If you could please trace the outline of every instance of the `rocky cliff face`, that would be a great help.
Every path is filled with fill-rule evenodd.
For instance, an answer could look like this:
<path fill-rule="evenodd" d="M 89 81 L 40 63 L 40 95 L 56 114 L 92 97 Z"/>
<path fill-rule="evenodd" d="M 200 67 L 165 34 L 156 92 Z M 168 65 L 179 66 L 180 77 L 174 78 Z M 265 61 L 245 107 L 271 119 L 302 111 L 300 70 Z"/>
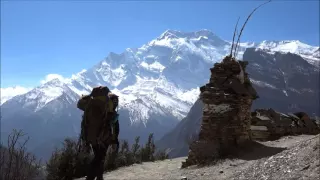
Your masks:
<path fill-rule="evenodd" d="M 259 94 L 260 98 L 254 102 L 254 108 L 269 108 L 271 107 L 276 110 L 282 112 L 295 112 L 302 111 L 312 115 L 319 114 L 319 68 L 309 63 L 300 56 L 292 53 L 279 53 L 281 52 L 272 53 L 265 51 L 250 48 L 243 54 L 243 59 L 249 62 L 247 70 L 250 75 L 251 81 Z"/>

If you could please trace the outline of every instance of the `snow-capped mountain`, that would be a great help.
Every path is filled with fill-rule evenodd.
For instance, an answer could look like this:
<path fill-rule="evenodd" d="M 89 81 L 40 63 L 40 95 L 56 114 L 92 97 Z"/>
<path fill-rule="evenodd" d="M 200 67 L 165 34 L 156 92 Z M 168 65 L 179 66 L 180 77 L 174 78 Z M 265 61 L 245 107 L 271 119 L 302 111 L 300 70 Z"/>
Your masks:
<path fill-rule="evenodd" d="M 42 123 L 49 123 L 70 120 L 66 126 L 70 126 L 68 134 L 76 134 L 79 130 L 81 112 L 76 109 L 76 102 L 82 94 L 88 94 L 94 86 L 106 85 L 115 93 L 120 96 L 120 108 L 122 133 L 123 138 L 131 138 L 134 133 L 142 136 L 150 132 L 155 132 L 156 137 L 160 137 L 178 123 L 181 119 L 185 117 L 193 104 L 197 99 L 199 92 L 198 88 L 207 82 L 210 74 L 209 68 L 230 52 L 231 43 L 220 38 L 209 30 L 202 30 L 195 32 L 186 32 L 167 30 L 157 38 L 138 48 L 129 48 L 120 54 L 111 53 L 104 59 L 94 66 L 78 73 L 69 78 L 54 79 L 26 93 L 14 97 L 6 102 L 1 106 L 2 112 L 2 123 L 9 129 L 15 126 L 16 122 L 22 122 L 17 120 L 17 115 L 23 120 L 22 114 L 27 114 Z M 240 60 L 247 47 L 262 49 L 270 53 L 279 52 L 289 52 L 296 53 L 304 57 L 310 65 L 319 62 L 319 47 L 315 47 L 296 41 L 264 41 L 260 43 L 249 42 L 240 44 L 238 56 Z M 66 132 L 61 131 L 60 136 L 65 136 Z M 51 128 L 43 125 L 42 128 Z"/>
<path fill-rule="evenodd" d="M 294 112 L 300 112 L 302 111 L 313 117 L 320 114 L 319 101 L 319 90 L 320 84 L 319 69 L 318 67 L 308 63 L 301 55 L 279 52 L 271 53 L 265 50 L 253 48 L 247 48 L 243 55 L 243 59 L 247 60 L 249 63 L 246 69 L 252 83 L 260 98 L 256 99 L 253 103 L 252 110 L 259 108 L 272 108 L 283 113 Z M 186 156 L 189 150 L 188 143 L 192 137 L 197 137 L 200 130 L 204 105 L 200 99 L 193 106 L 186 117 L 180 121 L 178 125 L 168 133 L 161 138 L 156 144 L 159 147 L 165 149 L 170 148 L 170 156 L 174 157 L 181 156 Z"/>
<path fill-rule="evenodd" d="M 290 41 L 286 40 L 287 41 L 264 41 L 257 45 L 258 46 L 253 46 L 256 48 L 266 50 L 271 53 L 278 52 L 283 52 L 287 53 L 289 52 L 294 54 L 298 54 L 310 63 L 314 65 L 319 65 L 319 56 L 320 58 L 319 51 L 319 47 L 317 47 L 311 46 L 301 42 L 298 40 L 294 40 Z"/>
<path fill-rule="evenodd" d="M 64 97 L 64 99 L 67 103 L 71 104 L 78 100 L 79 96 L 73 90 L 72 91 L 68 85 L 63 82 L 62 82 L 58 79 L 53 79 L 53 80 L 33 89 L 25 94 L 20 96 L 18 96 L 14 99 L 23 105 L 22 107 L 25 108 L 29 108 L 36 112 L 53 102 L 59 98 Z M 59 107 L 54 107 L 54 109 L 58 109 L 61 107 L 57 106 Z"/>
<path fill-rule="evenodd" d="M 149 97 L 157 101 L 160 97 L 163 107 L 177 107 L 175 103 L 161 99 L 161 92 L 171 92 L 170 99 L 177 99 L 174 101 L 183 101 L 179 103 L 182 112 L 175 112 L 175 116 L 180 119 L 186 115 L 184 111 L 189 109 L 196 99 L 194 98 L 198 92 L 195 88 L 207 81 L 208 68 L 216 62 L 220 61 L 222 57 L 229 53 L 231 43 L 223 40 L 213 33 L 207 30 L 202 30 L 195 32 L 184 32 L 172 30 L 167 30 L 156 39 L 151 41 L 140 48 L 128 48 L 121 54 L 110 53 L 108 57 L 95 66 L 87 70 L 84 70 L 61 82 L 65 88 L 58 85 L 54 88 L 48 88 L 48 86 L 56 86 L 56 81 L 54 80 L 45 86 L 38 87 L 28 94 L 26 94 L 26 101 L 30 100 L 37 105 L 35 111 L 39 110 L 47 103 L 59 97 L 62 93 L 70 90 L 79 95 L 85 94 L 89 93 L 94 86 L 101 85 L 107 85 L 115 92 L 120 94 L 121 102 L 121 107 L 127 107 L 133 101 L 142 97 Z M 260 43 L 241 43 L 238 55 L 240 60 L 245 49 L 251 47 L 266 50 L 272 53 L 277 52 L 289 52 L 300 55 L 308 60 L 313 60 L 319 63 L 319 47 L 314 47 L 303 43 L 297 40 L 291 41 L 264 41 Z M 133 120 L 138 121 L 139 117 L 134 117 Z M 38 103 L 34 100 L 39 96 Z M 25 102 L 27 107 L 31 102 Z"/>
<path fill-rule="evenodd" d="M 10 99 L 18 95 L 27 93 L 27 92 L 31 90 L 33 88 L 27 88 L 19 86 L 13 86 L 15 87 L 1 88 L 0 96 L 1 94 L 0 104 L 2 104 L 9 100 Z"/>

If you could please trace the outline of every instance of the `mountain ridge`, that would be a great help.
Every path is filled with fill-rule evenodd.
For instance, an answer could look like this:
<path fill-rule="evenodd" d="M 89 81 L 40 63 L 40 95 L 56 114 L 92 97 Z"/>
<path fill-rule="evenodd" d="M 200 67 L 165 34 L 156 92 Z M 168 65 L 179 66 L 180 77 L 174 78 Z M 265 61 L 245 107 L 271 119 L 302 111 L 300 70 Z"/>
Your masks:
<path fill-rule="evenodd" d="M 132 134 L 143 136 L 156 131 L 156 138 L 159 138 L 171 129 L 186 116 L 199 95 L 199 87 L 208 82 L 209 74 L 209 68 L 216 62 L 220 62 L 223 57 L 230 53 L 230 42 L 223 40 L 208 30 L 182 34 L 178 31 L 174 31 L 175 35 L 170 31 L 165 32 L 156 39 L 150 41 L 139 48 L 128 48 L 121 54 L 111 53 L 105 58 L 90 68 L 79 72 L 68 78 L 58 76 L 24 94 L 19 95 L 12 98 L 1 105 L 2 117 L 3 127 L 9 129 L 27 122 L 42 124 L 37 127 L 54 133 L 53 127 L 58 128 L 56 124 L 63 124 L 64 128 L 58 135 L 62 137 L 69 136 L 76 136 L 80 129 L 81 111 L 76 108 L 76 101 L 83 94 L 89 94 L 92 88 L 96 86 L 105 85 L 109 87 L 111 91 L 119 95 L 120 101 L 119 109 L 121 116 L 120 124 L 123 133 L 119 133 L 122 139 L 131 139 Z M 320 59 L 314 56 L 320 48 L 298 43 L 294 41 L 287 42 L 293 44 L 297 47 L 302 47 L 299 52 L 294 49 L 283 48 L 284 53 L 291 51 L 309 57 L 309 59 L 303 58 L 305 62 L 316 68 L 312 63 L 312 58 L 319 63 Z M 240 60 L 247 48 L 257 46 L 257 50 L 262 49 L 270 54 L 274 54 L 276 50 L 282 50 L 271 43 L 265 43 L 260 46 L 249 42 L 240 44 L 238 56 Z M 258 79 L 253 79 L 255 82 L 269 86 L 274 83 L 264 82 Z M 28 125 L 28 131 L 33 131 L 32 125 Z M 50 138 L 59 138 L 54 135 L 50 134 Z M 314 49 L 315 53 L 310 54 Z"/>
<path fill-rule="evenodd" d="M 301 42 L 298 40 L 281 40 L 283 41 L 277 40 L 273 41 L 269 40 L 265 40 L 260 43 L 252 42 L 248 42 L 240 43 L 240 47 L 255 47 L 261 49 L 265 49 L 265 50 L 289 52 L 301 55 L 309 54 L 309 58 L 315 59 L 312 55 L 316 57 L 319 56 L 319 47 L 311 46 Z M 156 40 L 167 38 L 172 36 L 169 36 L 173 34 L 176 36 L 170 39 L 188 38 L 190 39 L 195 38 L 204 37 L 203 34 L 213 36 L 226 43 L 226 45 L 230 45 L 230 42 L 221 39 L 217 35 L 206 29 L 201 30 L 192 32 L 185 32 L 174 30 L 168 29 L 157 38 L 151 41 L 139 48 L 134 48 L 137 49 L 144 49 L 152 44 L 156 42 L 158 43 L 160 42 Z M 96 67 L 100 64 L 102 65 L 106 63 L 106 59 L 112 60 L 112 57 L 117 56 L 127 56 L 126 60 L 135 59 L 135 57 L 129 59 L 127 53 L 134 53 L 133 48 L 127 48 L 123 53 L 119 54 L 114 53 L 110 52 L 108 57 L 101 61 L 96 65 L 89 69 Z M 89 70 L 83 70 L 69 78 L 65 78 L 68 82 L 83 78 L 83 74 Z M 76 93 L 80 95 L 84 93 L 88 93 L 92 87 L 83 86 L 84 91 L 79 91 L 80 88 L 72 88 Z M 154 69 L 159 69 L 163 70 L 165 67 L 155 62 L 155 64 L 151 64 L 150 68 L 155 67 Z M 286 47 L 283 49 L 277 47 L 277 44 L 283 45 L 293 45 L 297 47 L 289 49 Z M 115 74 L 118 79 L 123 73 L 123 67 L 118 68 Z M 304 47 L 301 54 L 297 52 L 298 47 Z M 116 87 L 117 82 L 112 82 L 109 86 Z M 101 82 L 108 84 L 108 81 L 113 78 L 111 77 L 107 80 Z M 142 66 L 148 66 L 149 64 L 142 62 Z M 116 63 L 111 63 L 111 68 L 116 66 Z M 140 53 L 137 51 L 135 56 Z M 102 78 L 96 78 L 100 80 Z M 315 54 L 310 54 L 313 52 Z M 108 63 L 104 65 L 108 65 Z M 103 85 L 99 81 L 100 84 Z M 229 51 L 224 51 L 227 52 Z M 215 60 L 218 61 L 220 60 Z M 77 82 L 72 82 L 75 83 Z"/>

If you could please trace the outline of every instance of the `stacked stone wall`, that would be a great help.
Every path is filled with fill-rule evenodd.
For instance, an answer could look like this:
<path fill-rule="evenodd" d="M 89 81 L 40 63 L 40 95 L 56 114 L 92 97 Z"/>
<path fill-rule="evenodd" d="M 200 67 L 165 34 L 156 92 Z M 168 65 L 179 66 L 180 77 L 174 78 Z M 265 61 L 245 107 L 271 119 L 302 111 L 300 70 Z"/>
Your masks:
<path fill-rule="evenodd" d="M 286 114 L 278 112 L 272 109 L 256 109 L 252 114 L 251 124 L 250 128 L 251 134 L 251 139 L 256 140 L 265 141 L 277 139 L 283 136 L 288 135 L 310 134 L 313 135 L 320 133 L 320 126 L 315 119 L 310 118 L 307 114 L 302 112 L 292 113 L 288 113 Z"/>

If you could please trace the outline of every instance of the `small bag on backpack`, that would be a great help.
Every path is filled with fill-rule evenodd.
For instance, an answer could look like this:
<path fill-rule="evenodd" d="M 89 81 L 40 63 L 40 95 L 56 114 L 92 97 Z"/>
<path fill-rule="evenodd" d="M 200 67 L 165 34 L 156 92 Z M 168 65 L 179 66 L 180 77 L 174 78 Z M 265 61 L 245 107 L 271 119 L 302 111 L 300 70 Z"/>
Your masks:
<path fill-rule="evenodd" d="M 77 108 L 83 111 L 85 111 L 85 109 L 87 106 L 91 98 L 90 95 L 82 95 L 82 96 L 79 100 L 77 104 Z"/>
<path fill-rule="evenodd" d="M 82 96 L 79 100 L 77 104 L 77 108 L 83 111 L 85 111 L 86 108 L 89 103 L 93 98 L 103 100 L 101 101 L 105 101 L 107 100 L 106 97 L 108 97 L 108 93 L 110 92 L 109 88 L 105 86 L 101 86 L 93 88 L 92 92 L 88 95 L 82 95 Z"/>

